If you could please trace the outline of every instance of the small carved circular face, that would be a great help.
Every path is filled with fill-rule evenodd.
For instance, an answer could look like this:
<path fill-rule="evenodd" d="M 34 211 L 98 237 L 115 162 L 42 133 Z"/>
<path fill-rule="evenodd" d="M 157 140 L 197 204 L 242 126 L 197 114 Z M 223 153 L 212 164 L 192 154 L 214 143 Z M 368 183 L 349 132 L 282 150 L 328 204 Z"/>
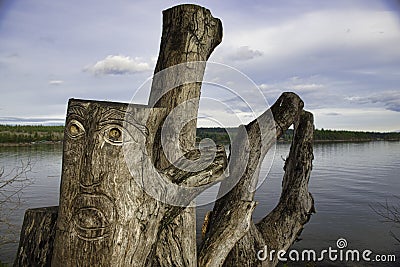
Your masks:
<path fill-rule="evenodd" d="M 76 120 L 71 120 L 68 124 L 66 128 L 67 128 L 67 132 L 70 137 L 75 138 L 80 136 L 84 134 L 85 131 L 83 125 L 79 122 Z"/>

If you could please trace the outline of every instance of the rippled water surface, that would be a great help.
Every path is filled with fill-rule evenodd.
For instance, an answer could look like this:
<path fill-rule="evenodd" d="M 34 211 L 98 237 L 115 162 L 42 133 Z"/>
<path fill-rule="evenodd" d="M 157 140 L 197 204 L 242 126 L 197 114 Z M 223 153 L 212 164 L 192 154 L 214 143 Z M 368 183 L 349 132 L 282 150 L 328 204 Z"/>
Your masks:
<path fill-rule="evenodd" d="M 400 264 L 400 247 L 390 235 L 389 231 L 400 234 L 400 229 L 389 223 L 383 223 L 378 215 L 370 207 L 385 202 L 396 204 L 399 200 L 393 196 L 399 196 L 400 188 L 400 142 L 380 142 L 340 143 L 327 143 L 315 144 L 314 149 L 315 160 L 309 186 L 315 200 L 315 206 L 317 211 L 306 226 L 301 236 L 302 240 L 292 247 L 298 249 L 312 249 L 320 251 L 329 247 L 335 247 L 337 238 L 346 238 L 349 248 L 362 250 L 369 249 L 376 253 L 397 255 L 397 264 Z M 23 162 L 31 161 L 33 165 L 32 171 L 27 175 L 34 182 L 25 189 L 22 197 L 23 203 L 10 220 L 18 226 L 22 224 L 24 210 L 28 208 L 57 205 L 59 192 L 62 153 L 60 145 L 38 145 L 29 147 L 0 147 L 0 166 L 4 166 L 6 173 Z M 278 144 L 271 169 L 267 176 L 268 169 L 265 163 L 260 175 L 267 178 L 257 191 L 256 199 L 259 203 L 253 217 L 257 221 L 274 208 L 279 198 L 283 173 L 283 160 L 288 154 L 289 144 Z M 12 262 L 18 244 L 10 244 L 0 248 L 0 260 L 4 262 Z M 198 231 L 200 228 L 205 212 L 212 209 L 212 204 L 198 207 Z M 199 196 L 201 202 L 215 194 L 215 188 Z M 348 266 L 357 265 L 349 262 Z"/>

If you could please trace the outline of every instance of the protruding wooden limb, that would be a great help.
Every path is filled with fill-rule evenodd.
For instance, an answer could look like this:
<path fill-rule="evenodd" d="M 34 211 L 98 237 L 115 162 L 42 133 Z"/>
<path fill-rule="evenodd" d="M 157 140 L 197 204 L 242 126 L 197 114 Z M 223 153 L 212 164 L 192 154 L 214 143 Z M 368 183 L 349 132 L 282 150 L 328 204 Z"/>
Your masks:
<path fill-rule="evenodd" d="M 55 229 L 58 213 L 58 206 L 49 207 L 32 209 L 28 209 L 25 213 L 24 220 L 21 232 L 19 246 L 16 258 L 14 264 L 15 267 L 20 266 L 51 266 L 51 262 L 53 251 L 53 247 L 55 235 Z"/>
<path fill-rule="evenodd" d="M 215 147 L 202 148 L 202 153 L 197 149 L 188 152 L 179 160 L 162 171 L 163 174 L 168 177 L 176 184 L 190 189 L 187 194 L 176 193 L 177 200 L 176 203 L 186 204 L 179 206 L 170 206 L 166 207 L 166 211 L 161 225 L 169 225 L 185 208 L 188 205 L 201 193 L 208 188 L 223 180 L 225 177 L 224 173 L 227 166 L 227 159 L 224 146 L 219 145 Z M 212 155 L 216 156 L 210 164 L 208 161 L 204 162 L 205 166 L 199 163 L 199 171 L 195 172 L 191 172 L 185 171 L 185 166 L 181 164 L 182 160 L 187 161 L 187 159 L 191 160 L 195 160 L 201 157 L 207 159 L 211 159 Z"/>
<path fill-rule="evenodd" d="M 188 187 L 197 187 L 209 185 L 211 186 L 220 181 L 224 178 L 223 174 L 225 170 L 227 165 L 227 161 L 226 152 L 224 146 L 218 145 L 219 146 L 205 148 L 201 151 L 197 149 L 189 151 L 181 158 L 176 162 L 168 167 L 162 171 L 166 176 L 170 177 L 171 181 L 176 184 L 181 185 Z M 185 171 L 185 162 L 187 165 L 187 160 L 193 161 L 199 159 L 200 156 L 207 157 L 208 155 L 211 157 L 215 156 L 211 163 L 207 161 L 203 162 L 206 165 L 202 167 L 200 163 L 198 167 L 199 171 L 193 172 Z M 186 161 L 182 164 L 181 161 Z"/>
<path fill-rule="evenodd" d="M 226 257 L 238 240 L 242 238 L 244 234 L 248 232 L 251 226 L 252 214 L 256 204 L 254 201 L 250 202 L 241 201 L 243 202 L 236 202 L 237 206 L 231 206 L 231 209 L 224 213 L 213 226 L 217 231 L 214 230 L 213 235 L 208 236 L 206 250 L 202 250 L 199 255 L 199 259 L 198 266 L 222 266 Z"/>
<path fill-rule="evenodd" d="M 259 172 L 261 164 L 268 150 L 273 144 L 295 120 L 303 107 L 303 102 L 295 93 L 283 93 L 273 106 L 258 118 L 244 127 L 239 127 L 239 132 L 232 145 L 230 168 L 229 170 L 230 176 L 221 184 L 220 193 L 231 186 L 232 181 L 238 181 L 236 185 L 225 195 L 216 201 L 210 223 L 210 229 L 201 247 L 199 257 L 199 266 L 205 266 L 211 257 L 208 255 L 213 255 L 216 248 L 224 247 L 223 253 L 219 252 L 219 257 L 225 259 L 229 252 L 234 246 L 246 233 L 250 227 L 245 228 L 241 228 L 241 224 L 237 224 L 238 221 L 243 221 L 250 224 L 247 219 L 248 214 L 252 212 L 254 205 L 247 205 L 253 202 L 255 191 L 255 186 L 258 181 Z M 237 225 L 237 235 L 232 235 L 228 240 L 224 240 L 220 234 L 227 225 Z M 248 207 L 248 211 L 243 211 L 234 217 L 227 217 L 226 214 L 230 213 L 238 207 Z M 217 265 L 206 265 L 209 266 L 221 266 L 224 261 L 218 261 Z M 231 232 L 236 232 L 233 228 Z"/>
<path fill-rule="evenodd" d="M 259 230 L 262 234 L 266 243 L 264 244 L 271 250 L 287 250 L 294 242 L 302 230 L 304 226 L 309 220 L 312 213 L 315 212 L 313 198 L 311 194 L 308 190 L 308 185 L 310 174 L 312 169 L 313 151 L 313 132 L 314 128 L 313 121 L 313 115 L 309 112 L 303 111 L 300 116 L 299 120 L 296 122 L 294 135 L 289 155 L 285 163 L 285 174 L 283 178 L 283 187 L 279 203 L 274 210 L 256 225 Z M 278 261 L 276 254 L 271 265 L 276 265 Z"/>
<path fill-rule="evenodd" d="M 312 149 L 313 127 L 313 119 L 312 114 L 306 111 L 302 111 L 296 120 L 295 127 L 295 132 L 289 155 L 285 163 L 285 172 L 283 180 L 283 188 L 280 201 L 275 209 L 256 225 L 252 222 L 249 232 L 240 240 L 236 244 L 227 257 L 224 266 L 232 266 L 232 262 L 239 266 L 249 267 L 260 266 L 275 266 L 278 262 L 277 255 L 272 253 L 273 259 L 269 258 L 269 252 L 273 250 L 277 251 L 282 250 L 287 250 L 293 244 L 314 211 L 313 200 L 311 195 L 308 191 L 308 183 L 312 166 L 313 153 Z M 261 250 L 265 250 L 263 256 L 267 255 L 263 262 L 257 258 L 257 253 Z"/>
<path fill-rule="evenodd" d="M 182 4 L 163 11 L 163 28 L 158 61 L 155 69 L 149 101 L 149 106 L 165 108 L 165 116 L 170 115 L 172 111 L 180 105 L 188 102 L 187 107 L 182 109 L 180 114 L 174 114 L 175 117 L 179 115 L 179 118 L 171 118 L 176 121 L 176 125 L 183 121 L 188 124 L 181 128 L 172 130 L 180 132 L 179 140 L 173 140 L 168 137 L 168 143 L 175 144 L 179 143 L 180 149 L 186 152 L 193 149 L 195 145 L 196 129 L 198 106 L 203 76 L 206 65 L 205 63 L 215 48 L 218 46 L 222 39 L 222 23 L 218 18 L 214 18 L 209 10 L 203 7 L 191 4 Z M 178 157 L 169 162 L 163 155 L 163 148 L 161 144 L 161 137 L 159 136 L 154 141 L 154 162 L 159 169 L 165 168 L 171 163 L 175 161 Z"/>
<path fill-rule="evenodd" d="M 175 6 L 163 11 L 163 29 L 160 46 L 160 51 L 155 71 L 156 73 L 164 69 L 184 62 L 203 61 L 207 60 L 215 48 L 219 45 L 222 40 L 222 24 L 220 20 L 212 16 L 210 10 L 200 6 L 192 4 L 184 4 Z"/>

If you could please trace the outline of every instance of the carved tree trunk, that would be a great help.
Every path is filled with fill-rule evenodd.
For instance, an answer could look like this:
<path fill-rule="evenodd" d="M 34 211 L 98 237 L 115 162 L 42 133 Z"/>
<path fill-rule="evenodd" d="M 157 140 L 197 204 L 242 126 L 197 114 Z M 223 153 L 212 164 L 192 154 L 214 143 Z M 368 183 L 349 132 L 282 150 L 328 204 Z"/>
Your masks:
<path fill-rule="evenodd" d="M 308 181 L 312 166 L 312 149 L 313 121 L 312 114 L 303 110 L 303 101 L 294 93 L 283 93 L 272 107 L 248 125 L 239 127 L 239 133 L 233 142 L 228 163 L 224 147 L 195 149 L 196 122 L 201 85 L 207 59 L 222 39 L 222 26 L 220 20 L 212 17 L 209 10 L 195 5 L 180 5 L 164 11 L 162 39 L 148 106 L 97 101 L 71 99 L 68 105 L 63 152 L 62 176 L 59 208 L 54 207 L 31 210 L 26 212 L 15 266 L 103 266 L 249 266 L 277 265 L 277 257 L 263 262 L 257 259 L 257 252 L 265 246 L 275 250 L 286 249 L 293 243 L 314 210 L 312 197 L 308 190 Z M 252 214 L 255 207 L 254 195 L 261 164 L 269 148 L 294 123 L 295 132 L 289 156 L 286 161 L 282 195 L 279 203 L 273 211 L 257 224 L 252 221 Z M 199 193 L 221 181 L 219 198 L 204 224 L 204 238 L 200 248 L 196 249 L 196 226 L 195 209 L 189 206 Z M 197 162 L 198 169 L 187 168 L 188 162 Z M 192 190 L 181 192 L 175 188 L 182 185 Z M 181 199 L 180 205 L 172 205 L 171 200 Z M 226 168 L 230 170 L 227 178 L 223 175 Z"/>
<path fill-rule="evenodd" d="M 169 147 L 163 147 L 160 128 L 154 142 L 153 153 L 153 160 L 157 168 L 162 169 L 174 162 L 180 157 L 179 155 L 194 149 L 195 144 L 198 106 L 200 97 L 201 83 L 205 68 L 205 63 L 217 45 L 222 41 L 222 24 L 220 20 L 213 17 L 209 10 L 196 5 L 181 5 L 163 11 L 163 28 L 159 54 L 148 105 L 165 108 L 165 116 L 169 116 L 169 123 L 174 126 L 169 128 L 164 145 Z M 196 266 L 197 253 L 196 248 L 196 209 L 188 207 L 167 226 L 161 233 L 156 253 L 157 257 L 157 266 Z M 171 151 L 167 160 L 164 154 L 164 150 Z M 188 123 L 182 127 L 176 127 L 182 123 Z M 177 153 L 180 149 L 183 153 Z M 189 62 L 199 62 L 193 64 Z"/>

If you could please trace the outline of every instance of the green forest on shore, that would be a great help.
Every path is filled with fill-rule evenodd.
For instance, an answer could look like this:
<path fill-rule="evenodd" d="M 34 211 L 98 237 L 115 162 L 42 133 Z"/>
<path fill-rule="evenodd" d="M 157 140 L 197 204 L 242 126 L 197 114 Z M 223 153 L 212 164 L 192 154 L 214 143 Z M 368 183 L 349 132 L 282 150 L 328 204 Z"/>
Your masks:
<path fill-rule="evenodd" d="M 8 125 L 0 125 L 0 143 L 7 144 L 14 144 L 35 143 L 58 142 L 63 140 L 64 126 L 59 126 L 23 125 L 18 125 L 14 126 Z"/>
<path fill-rule="evenodd" d="M 64 126 L 40 126 L 19 125 L 15 126 L 7 125 L 0 125 L 0 144 L 24 144 L 47 143 L 61 142 L 63 140 Z M 400 140 L 400 132 L 390 132 L 386 133 L 374 132 L 350 131 L 338 130 L 332 130 L 316 129 L 314 133 L 314 140 L 321 142 L 348 141 L 363 141 L 386 140 Z M 220 144 L 226 144 L 230 143 L 229 132 L 232 139 L 236 134 L 238 128 L 230 128 L 226 129 L 220 128 L 197 128 L 197 140 L 199 141 L 205 138 L 209 138 Z M 288 142 L 292 139 L 293 131 L 294 130 L 290 129 L 281 137 L 280 141 L 284 141 Z"/>
<path fill-rule="evenodd" d="M 334 130 L 316 129 L 314 132 L 314 141 L 319 142 L 351 141 L 360 141 L 395 140 L 397 141 L 400 140 L 400 132 L 390 132 L 386 133 L 376 132 L 351 131 L 339 130 Z M 233 139 L 236 134 L 238 128 L 230 128 L 226 129 L 220 128 L 197 128 L 197 136 L 198 140 L 205 138 L 209 138 L 213 140 L 217 143 L 229 143 L 229 138 L 228 131 Z M 278 141 L 289 142 L 292 140 L 293 130 L 289 128 L 285 133 Z"/>

